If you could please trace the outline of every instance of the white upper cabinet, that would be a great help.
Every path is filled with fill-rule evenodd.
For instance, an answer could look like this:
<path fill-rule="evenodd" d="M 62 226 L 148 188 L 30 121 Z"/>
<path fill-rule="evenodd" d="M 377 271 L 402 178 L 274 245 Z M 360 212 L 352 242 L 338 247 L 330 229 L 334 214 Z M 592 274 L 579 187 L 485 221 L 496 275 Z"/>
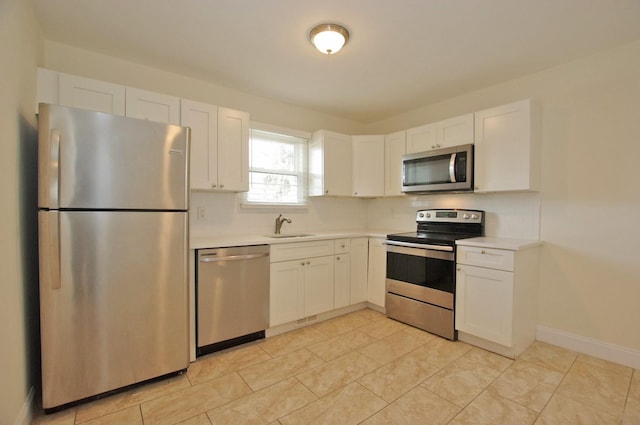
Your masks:
<path fill-rule="evenodd" d="M 191 128 L 191 188 L 195 190 L 211 190 L 239 192 L 248 190 L 248 151 L 249 129 L 249 115 L 246 113 L 203 103 L 182 99 L 181 104 L 181 124 Z"/>
<path fill-rule="evenodd" d="M 353 146 L 353 196 L 358 197 L 380 197 L 385 195 L 384 191 L 385 181 L 384 177 L 385 163 L 385 140 L 384 136 L 378 135 L 363 135 L 361 136 L 353 136 L 352 140 Z"/>
<path fill-rule="evenodd" d="M 180 125 L 180 99 L 176 97 L 134 88 L 126 87 L 126 116 L 136 118 L 176 125 Z"/>
<path fill-rule="evenodd" d="M 406 131 L 398 132 L 386 135 L 384 141 L 384 196 L 398 196 L 402 195 L 402 157 L 406 151 Z"/>
<path fill-rule="evenodd" d="M 479 192 L 514 191 L 539 190 L 539 116 L 536 106 L 529 99 L 477 112 L 475 116 L 475 154 L 474 191 Z"/>
<path fill-rule="evenodd" d="M 406 130 L 406 154 L 421 152 L 437 148 L 436 147 L 436 136 L 437 132 L 435 123 L 428 124 Z"/>
<path fill-rule="evenodd" d="M 181 124 L 191 128 L 190 179 L 190 185 L 192 189 L 199 190 L 207 190 L 216 189 L 218 183 L 217 166 L 218 162 L 217 135 L 218 106 L 183 99 L 181 103 Z"/>
<path fill-rule="evenodd" d="M 474 113 L 463 115 L 440 121 L 436 123 L 437 131 L 437 147 L 448 147 L 474 143 Z"/>
<path fill-rule="evenodd" d="M 466 144 L 474 143 L 474 114 L 466 114 L 460 116 L 417 127 L 410 129 L 406 131 L 406 149 L 407 153 L 413 153 Z"/>
<path fill-rule="evenodd" d="M 86 109 L 118 115 L 125 115 L 125 87 L 123 86 L 106 82 L 60 73 L 59 76 L 59 104 L 65 106 Z"/>
<path fill-rule="evenodd" d="M 227 108 L 218 107 L 218 189 L 225 191 L 241 192 L 249 190 L 249 115 L 248 113 Z"/>
<path fill-rule="evenodd" d="M 309 146 L 309 196 L 352 196 L 352 140 L 351 136 L 324 130 L 319 130 L 313 133 Z"/>

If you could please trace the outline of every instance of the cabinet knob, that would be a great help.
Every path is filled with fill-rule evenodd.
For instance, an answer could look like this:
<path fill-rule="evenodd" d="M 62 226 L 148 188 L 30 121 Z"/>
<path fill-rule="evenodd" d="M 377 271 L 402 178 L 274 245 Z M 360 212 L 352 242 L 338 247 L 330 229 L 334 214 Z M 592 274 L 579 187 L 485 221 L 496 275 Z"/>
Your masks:
<path fill-rule="evenodd" d="M 224 188 L 224 185 L 222 184 L 221 183 L 220 188 Z"/>
<path fill-rule="evenodd" d="M 481 250 L 480 253 L 482 254 L 486 254 L 486 251 L 485 250 Z"/>
<path fill-rule="evenodd" d="M 212 188 L 216 188 L 218 186 L 216 184 L 212 184 Z"/>
<path fill-rule="evenodd" d="M 339 256 L 335 258 L 337 259 L 335 260 L 338 260 L 339 262 L 340 258 Z"/>
<path fill-rule="evenodd" d="M 307 259 L 306 264 L 309 265 L 310 263 L 309 259 L 308 261 Z"/>
<path fill-rule="evenodd" d="M 327 190 L 325 190 L 325 194 L 329 194 L 329 191 Z"/>
<path fill-rule="evenodd" d="M 435 145 L 431 145 L 431 148 L 434 149 L 437 147 Z"/>
<path fill-rule="evenodd" d="M 304 266 L 305 264 L 305 263 L 303 260 L 300 264 L 302 265 L 300 266 Z"/>

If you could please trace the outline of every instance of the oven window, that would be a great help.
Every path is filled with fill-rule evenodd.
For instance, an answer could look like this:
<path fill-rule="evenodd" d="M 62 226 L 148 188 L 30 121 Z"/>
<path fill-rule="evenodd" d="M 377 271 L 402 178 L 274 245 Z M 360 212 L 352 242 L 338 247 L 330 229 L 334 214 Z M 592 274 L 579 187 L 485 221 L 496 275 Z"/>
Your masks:
<path fill-rule="evenodd" d="M 387 253 L 387 278 L 431 288 L 451 293 L 454 293 L 455 261 L 438 259 L 388 252 Z"/>

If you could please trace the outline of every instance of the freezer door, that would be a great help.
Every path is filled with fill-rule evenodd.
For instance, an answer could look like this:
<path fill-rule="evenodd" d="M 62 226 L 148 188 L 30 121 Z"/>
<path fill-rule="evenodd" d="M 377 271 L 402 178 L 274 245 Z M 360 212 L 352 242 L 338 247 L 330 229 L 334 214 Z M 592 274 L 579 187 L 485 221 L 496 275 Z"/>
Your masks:
<path fill-rule="evenodd" d="M 162 375 L 185 369 L 189 363 L 187 241 L 187 212 L 56 212 L 39 211 L 40 253 L 40 284 L 43 408 L 48 409 Z"/>
<path fill-rule="evenodd" d="M 41 104 L 39 111 L 39 207 L 49 209 L 127 209 L 150 210 L 188 210 L 189 190 L 189 128 L 55 105 Z"/>

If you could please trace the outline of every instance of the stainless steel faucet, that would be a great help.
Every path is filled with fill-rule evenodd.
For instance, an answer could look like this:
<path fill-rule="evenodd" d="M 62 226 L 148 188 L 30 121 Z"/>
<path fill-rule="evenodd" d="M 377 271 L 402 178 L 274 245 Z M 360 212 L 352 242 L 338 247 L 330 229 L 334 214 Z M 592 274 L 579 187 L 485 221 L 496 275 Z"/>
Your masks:
<path fill-rule="evenodd" d="M 289 218 L 283 217 L 281 213 L 275 220 L 275 234 L 279 234 L 281 233 L 281 229 L 284 222 L 291 223 L 293 222 Z"/>

